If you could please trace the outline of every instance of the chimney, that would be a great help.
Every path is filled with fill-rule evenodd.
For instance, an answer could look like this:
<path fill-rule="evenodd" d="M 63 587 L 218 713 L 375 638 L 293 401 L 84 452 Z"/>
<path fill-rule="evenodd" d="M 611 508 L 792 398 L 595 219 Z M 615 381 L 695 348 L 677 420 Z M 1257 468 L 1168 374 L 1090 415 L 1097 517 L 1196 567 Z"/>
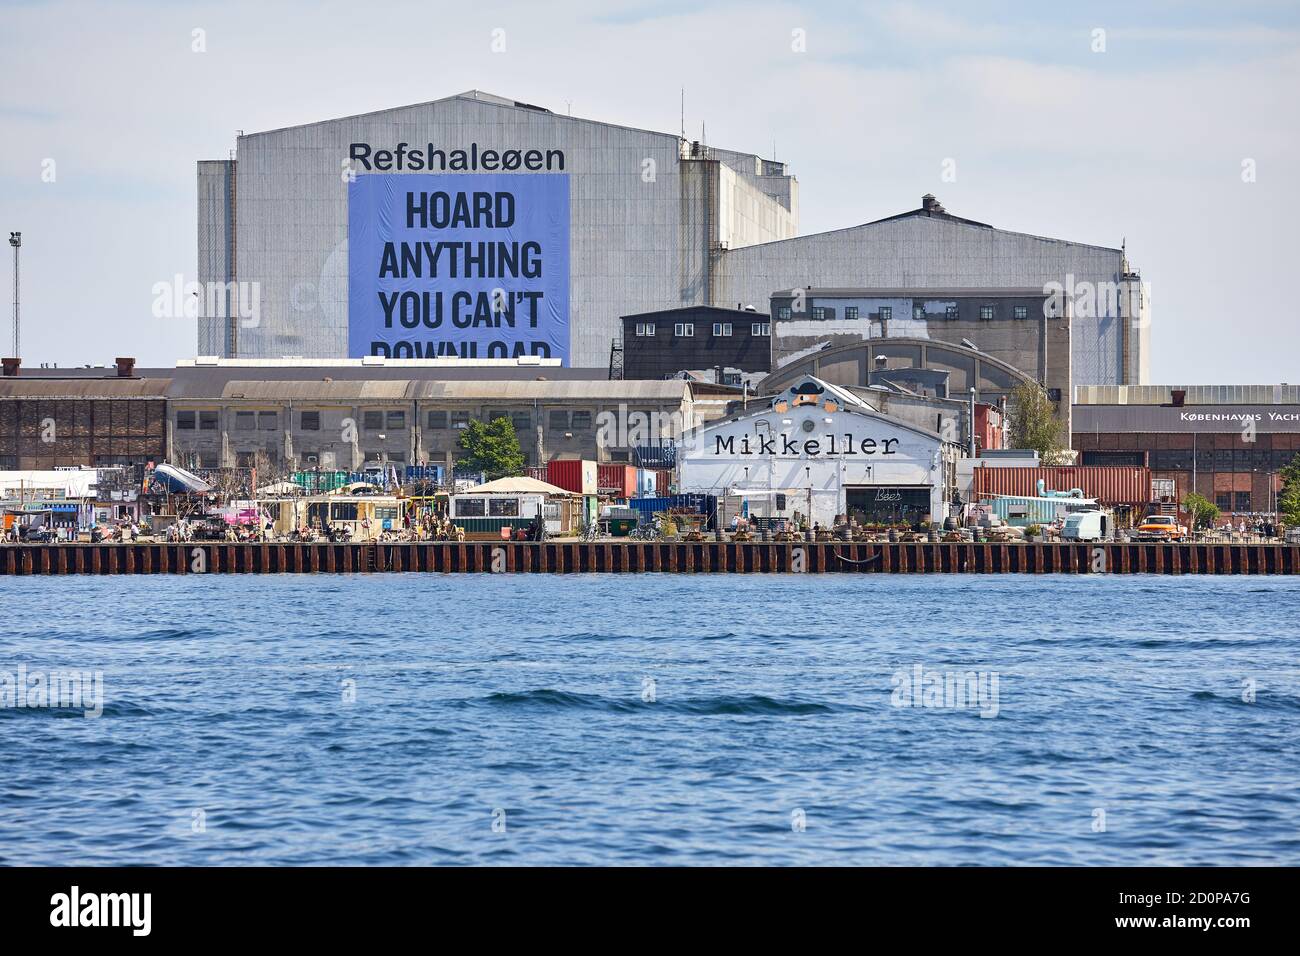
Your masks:
<path fill-rule="evenodd" d="M 937 200 L 933 194 L 927 193 L 922 198 L 922 210 L 928 215 L 936 213 L 945 213 L 944 208 Z"/>
<path fill-rule="evenodd" d="M 21 363 L 21 359 L 16 357 L 12 358 L 7 357 L 0 360 L 3 366 L 3 377 L 13 377 L 18 376 Z"/>
<path fill-rule="evenodd" d="M 116 357 L 117 377 L 132 377 L 134 373 L 135 358 L 131 357 Z"/>
<path fill-rule="evenodd" d="M 1173 407 L 1183 407 L 1185 403 L 1186 389 L 1174 389 L 1171 391 L 1172 399 L 1172 403 Z"/>
<path fill-rule="evenodd" d="M 876 355 L 874 358 L 875 368 L 878 370 L 884 370 L 887 366 L 888 356 L 884 355 Z"/>

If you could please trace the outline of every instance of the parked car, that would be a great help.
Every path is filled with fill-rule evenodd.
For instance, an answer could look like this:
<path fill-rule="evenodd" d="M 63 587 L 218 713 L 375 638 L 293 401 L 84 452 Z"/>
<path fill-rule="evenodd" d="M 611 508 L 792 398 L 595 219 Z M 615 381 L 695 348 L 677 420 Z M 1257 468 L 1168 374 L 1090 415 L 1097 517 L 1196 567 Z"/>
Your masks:
<path fill-rule="evenodd" d="M 1186 537 L 1187 529 L 1179 524 L 1173 515 L 1150 515 L 1143 519 L 1136 530 L 1135 539 L 1141 541 L 1181 540 Z"/>

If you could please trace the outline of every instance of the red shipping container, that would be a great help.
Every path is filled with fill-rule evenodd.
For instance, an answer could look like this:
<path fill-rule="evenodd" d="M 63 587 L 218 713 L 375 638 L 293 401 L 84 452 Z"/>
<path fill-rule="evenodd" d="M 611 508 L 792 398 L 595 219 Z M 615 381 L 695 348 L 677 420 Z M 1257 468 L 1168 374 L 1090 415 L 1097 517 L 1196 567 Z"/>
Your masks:
<path fill-rule="evenodd" d="M 974 470 L 973 492 L 976 498 L 989 495 L 1038 496 L 1037 481 L 1043 479 L 1047 491 L 1066 491 L 1076 488 L 1083 490 L 1084 497 L 1096 499 L 1100 504 L 1111 506 L 1123 505 L 1144 506 L 1151 500 L 1152 492 L 1151 472 L 1149 468 L 1110 466 L 1075 466 L 1003 467 L 977 466 Z"/>
<path fill-rule="evenodd" d="M 634 497 L 636 493 L 636 467 L 622 464 L 603 464 L 598 466 L 597 473 L 597 485 L 599 494 L 608 494 L 618 498 L 627 498 Z"/>
<path fill-rule="evenodd" d="M 578 459 L 554 459 L 547 463 L 547 482 L 575 494 L 593 495 L 597 493 L 597 468 L 595 462 Z"/>
<path fill-rule="evenodd" d="M 663 469 L 655 469 L 656 483 L 656 495 L 660 497 L 666 497 L 670 495 L 672 478 L 672 474 L 671 470 Z"/>

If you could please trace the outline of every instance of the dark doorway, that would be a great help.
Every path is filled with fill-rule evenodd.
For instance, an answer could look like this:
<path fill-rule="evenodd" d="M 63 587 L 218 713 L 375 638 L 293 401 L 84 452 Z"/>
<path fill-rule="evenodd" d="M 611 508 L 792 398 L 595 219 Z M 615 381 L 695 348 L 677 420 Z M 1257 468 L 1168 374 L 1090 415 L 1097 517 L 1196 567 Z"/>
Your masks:
<path fill-rule="evenodd" d="M 850 517 L 865 525 L 905 523 L 916 526 L 931 511 L 931 489 L 927 487 L 889 486 L 851 486 L 846 489 L 846 506 Z"/>

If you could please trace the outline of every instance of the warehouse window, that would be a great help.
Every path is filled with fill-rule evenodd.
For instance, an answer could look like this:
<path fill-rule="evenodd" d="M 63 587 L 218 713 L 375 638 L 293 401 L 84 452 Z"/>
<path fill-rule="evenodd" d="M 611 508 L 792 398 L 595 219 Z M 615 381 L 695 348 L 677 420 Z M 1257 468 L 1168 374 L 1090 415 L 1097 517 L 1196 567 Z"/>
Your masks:
<path fill-rule="evenodd" d="M 879 308 L 879 317 L 881 321 L 886 322 L 892 318 L 892 307 L 888 306 L 883 306 Z"/>
<path fill-rule="evenodd" d="M 915 305 L 913 308 L 913 320 L 925 320 L 925 311 L 923 306 L 919 305 Z"/>
<path fill-rule="evenodd" d="M 959 318 L 958 306 L 951 305 L 946 307 L 945 313 L 948 320 L 954 321 Z"/>
<path fill-rule="evenodd" d="M 1222 511 L 1231 511 L 1231 493 L 1220 493 L 1216 495 L 1216 506 Z"/>
<path fill-rule="evenodd" d="M 523 412 L 512 412 L 510 415 L 511 422 L 513 427 L 517 433 L 530 430 L 531 426 L 531 414 L 525 411 Z"/>
<path fill-rule="evenodd" d="M 400 430 L 405 428 L 405 412 L 401 410 L 389 411 L 386 414 L 386 429 Z"/>
<path fill-rule="evenodd" d="M 219 427 L 219 416 L 217 411 L 199 411 L 199 426 L 200 430 L 211 430 L 216 431 Z"/>
<path fill-rule="evenodd" d="M 548 420 L 550 429 L 561 431 L 567 430 L 569 425 L 568 413 L 563 410 L 550 410 Z"/>
<path fill-rule="evenodd" d="M 1249 512 L 1251 509 L 1251 493 L 1248 491 L 1236 491 L 1234 497 L 1234 510 L 1238 512 Z"/>
<path fill-rule="evenodd" d="M 694 323 L 676 323 L 674 327 L 674 335 L 681 337 L 694 337 Z"/>
<path fill-rule="evenodd" d="M 451 413 L 451 427 L 454 429 L 467 429 L 469 421 L 469 416 L 468 412 L 462 411 L 456 411 Z"/>
<path fill-rule="evenodd" d="M 448 428 L 448 412 L 445 410 L 430 410 L 427 415 L 427 427 L 432 430 L 443 430 Z"/>
<path fill-rule="evenodd" d="M 814 307 L 812 310 L 812 319 L 817 320 L 825 320 L 827 311 L 825 307 Z"/>
<path fill-rule="evenodd" d="M 713 335 L 716 337 L 728 337 L 732 335 L 732 323 L 713 323 Z"/>
<path fill-rule="evenodd" d="M 653 337 L 655 334 L 655 323 L 637 323 L 635 327 L 635 335 L 642 337 Z"/>
<path fill-rule="evenodd" d="M 235 429 L 240 431 L 251 430 L 255 429 L 255 414 L 251 411 L 237 411 L 235 415 Z"/>
<path fill-rule="evenodd" d="M 1024 306 L 1014 306 L 1013 315 L 1015 319 L 1020 320 L 1028 319 L 1028 309 Z"/>
<path fill-rule="evenodd" d="M 258 430 L 273 431 L 278 429 L 278 413 L 274 411 L 261 411 L 257 413 L 258 417 Z"/>
<path fill-rule="evenodd" d="M 770 336 L 770 323 L 754 323 L 751 328 L 751 334 L 754 336 Z"/>
<path fill-rule="evenodd" d="M 380 411 L 365 411 L 363 414 L 363 427 L 365 431 L 379 431 L 383 429 L 383 413 Z"/>
<path fill-rule="evenodd" d="M 777 316 L 778 320 L 788 320 L 792 317 L 791 308 L 787 306 L 782 306 L 777 308 Z"/>
<path fill-rule="evenodd" d="M 592 423 L 592 412 L 585 410 L 579 410 L 572 413 L 571 425 L 572 431 L 581 431 L 590 430 Z"/>
<path fill-rule="evenodd" d="M 320 416 L 320 411 L 304 411 L 300 413 L 300 429 L 306 431 L 319 431 L 321 427 Z"/>
<path fill-rule="evenodd" d="M 979 314 L 981 320 L 993 320 L 995 316 L 994 306 L 990 305 L 981 305 Z"/>
<path fill-rule="evenodd" d="M 186 430 L 193 430 L 195 427 L 195 411 L 178 411 L 176 415 L 176 428 Z"/>
<path fill-rule="evenodd" d="M 844 311 L 845 311 L 844 318 L 848 320 L 856 320 L 859 316 L 859 307 L 855 306 L 847 306 Z"/>

